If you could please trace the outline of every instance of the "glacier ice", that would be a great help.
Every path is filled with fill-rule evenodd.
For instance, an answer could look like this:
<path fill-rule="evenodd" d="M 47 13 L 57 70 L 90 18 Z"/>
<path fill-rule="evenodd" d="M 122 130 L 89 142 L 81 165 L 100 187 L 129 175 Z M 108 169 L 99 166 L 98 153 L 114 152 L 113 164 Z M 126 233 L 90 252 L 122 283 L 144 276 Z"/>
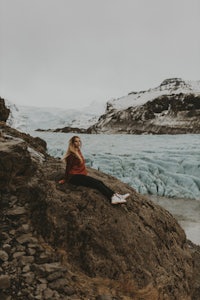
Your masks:
<path fill-rule="evenodd" d="M 195 134 L 191 135 L 126 135 L 91 135 L 81 134 L 80 136 L 83 142 L 83 146 L 82 150 L 86 160 L 86 164 L 91 167 L 112 175 L 136 189 L 139 193 L 178 198 L 186 198 L 200 200 L 200 136 Z M 41 132 L 34 132 L 33 135 L 38 136 L 47 141 L 48 148 L 48 152 L 55 157 L 61 157 L 66 150 L 68 141 L 72 134 Z"/>

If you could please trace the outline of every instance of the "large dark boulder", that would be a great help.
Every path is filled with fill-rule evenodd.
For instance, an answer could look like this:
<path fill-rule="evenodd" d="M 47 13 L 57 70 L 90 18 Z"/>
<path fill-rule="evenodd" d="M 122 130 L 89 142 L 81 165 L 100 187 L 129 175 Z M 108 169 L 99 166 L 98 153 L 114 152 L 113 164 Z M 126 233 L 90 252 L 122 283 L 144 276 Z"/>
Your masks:
<path fill-rule="evenodd" d="M 29 136 L 17 137 L 15 132 L 4 126 L 4 134 L 1 138 L 0 149 L 0 250 L 0 299 L 15 295 L 14 299 L 89 299 L 145 299 L 198 300 L 200 284 L 199 279 L 200 275 L 199 266 L 200 257 L 199 248 L 187 240 L 184 231 L 170 213 L 139 194 L 132 188 L 113 177 L 89 168 L 89 174 L 103 181 L 114 190 L 121 192 L 129 192 L 131 195 L 126 205 L 112 206 L 109 201 L 97 191 L 89 188 L 77 187 L 67 184 L 59 185 L 58 180 L 63 177 L 64 167 L 60 160 L 41 153 Z"/>
<path fill-rule="evenodd" d="M 38 137 L 33 137 L 29 134 L 24 133 L 17 130 L 5 124 L 7 123 L 3 122 L 0 122 L 0 131 L 2 136 L 5 135 L 6 135 L 7 141 L 9 138 L 9 136 L 13 137 L 17 139 L 22 139 L 20 140 L 24 141 L 29 145 L 35 150 L 41 153 L 46 156 L 47 156 L 47 143 L 42 139 Z"/>

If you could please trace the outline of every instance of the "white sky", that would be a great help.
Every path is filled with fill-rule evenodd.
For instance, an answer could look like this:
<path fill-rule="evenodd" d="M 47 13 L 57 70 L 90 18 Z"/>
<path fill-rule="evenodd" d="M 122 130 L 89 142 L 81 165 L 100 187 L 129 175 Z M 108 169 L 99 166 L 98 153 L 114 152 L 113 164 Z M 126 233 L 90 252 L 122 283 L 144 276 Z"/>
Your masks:
<path fill-rule="evenodd" d="M 178 77 L 187 80 L 200 80 L 200 0 L 194 0 L 0 0 L 0 96 L 17 104 L 40 106 L 50 106 L 68 108 L 84 107 L 93 101 L 103 102 L 126 95 L 130 92 L 144 90 L 158 86 L 165 78 Z"/>

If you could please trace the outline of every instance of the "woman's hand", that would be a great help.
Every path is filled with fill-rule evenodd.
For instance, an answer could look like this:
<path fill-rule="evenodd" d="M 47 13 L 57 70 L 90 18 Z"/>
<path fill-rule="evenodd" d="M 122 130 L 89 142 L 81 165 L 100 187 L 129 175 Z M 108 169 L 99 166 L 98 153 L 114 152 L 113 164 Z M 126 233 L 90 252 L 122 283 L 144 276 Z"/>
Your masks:
<path fill-rule="evenodd" d="M 65 182 L 65 180 L 63 178 L 61 181 L 60 179 L 58 183 L 60 184 L 64 184 Z"/>

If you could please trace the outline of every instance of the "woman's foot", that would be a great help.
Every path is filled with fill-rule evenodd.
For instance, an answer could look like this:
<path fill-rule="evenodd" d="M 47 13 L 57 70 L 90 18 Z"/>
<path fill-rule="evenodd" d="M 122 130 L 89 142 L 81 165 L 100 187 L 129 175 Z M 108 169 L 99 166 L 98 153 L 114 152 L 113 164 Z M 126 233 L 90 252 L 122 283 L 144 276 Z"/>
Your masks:
<path fill-rule="evenodd" d="M 123 194 L 123 195 L 116 193 L 117 196 L 123 199 L 127 199 L 130 195 L 129 193 Z"/>
<path fill-rule="evenodd" d="M 111 204 L 121 204 L 126 203 L 126 200 L 120 196 L 122 196 L 123 195 L 115 194 L 114 194 L 111 199 Z"/>

